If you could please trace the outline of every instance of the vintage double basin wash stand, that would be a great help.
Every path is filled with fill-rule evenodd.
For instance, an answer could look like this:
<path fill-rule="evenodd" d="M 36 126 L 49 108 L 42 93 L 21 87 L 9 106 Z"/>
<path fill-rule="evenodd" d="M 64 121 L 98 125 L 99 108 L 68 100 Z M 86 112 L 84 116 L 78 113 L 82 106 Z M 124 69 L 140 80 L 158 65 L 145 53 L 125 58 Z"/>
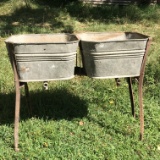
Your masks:
<path fill-rule="evenodd" d="M 113 33 L 105 32 L 87 32 L 89 33 L 71 34 L 34 34 L 18 35 L 14 35 L 10 37 L 5 41 L 9 56 L 10 60 L 14 73 L 15 84 L 16 92 L 15 107 L 14 142 L 15 150 L 18 151 L 18 131 L 19 125 L 20 103 L 20 87 L 24 85 L 27 98 L 29 93 L 27 83 L 35 81 L 42 81 L 44 82 L 54 80 L 65 80 L 73 78 L 76 73 L 75 73 L 77 49 L 79 44 L 82 55 L 83 68 L 86 75 L 92 78 L 102 79 L 109 78 L 120 78 L 125 77 L 128 79 L 131 103 L 132 111 L 132 115 L 135 116 L 133 95 L 132 88 L 132 77 L 138 77 L 139 98 L 140 116 L 140 139 L 143 139 L 144 125 L 143 100 L 143 95 L 142 90 L 145 66 L 146 59 L 149 47 L 151 42 L 151 38 L 145 35 L 133 32 L 117 32 Z"/>

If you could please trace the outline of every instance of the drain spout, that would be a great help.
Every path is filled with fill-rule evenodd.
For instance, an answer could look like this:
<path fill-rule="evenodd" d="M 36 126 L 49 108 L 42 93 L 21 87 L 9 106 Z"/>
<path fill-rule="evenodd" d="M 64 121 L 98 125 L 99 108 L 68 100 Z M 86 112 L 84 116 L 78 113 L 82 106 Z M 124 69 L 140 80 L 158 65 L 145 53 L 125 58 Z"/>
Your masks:
<path fill-rule="evenodd" d="M 44 81 L 43 84 L 44 89 L 47 90 L 48 90 L 48 82 L 46 81 Z"/>

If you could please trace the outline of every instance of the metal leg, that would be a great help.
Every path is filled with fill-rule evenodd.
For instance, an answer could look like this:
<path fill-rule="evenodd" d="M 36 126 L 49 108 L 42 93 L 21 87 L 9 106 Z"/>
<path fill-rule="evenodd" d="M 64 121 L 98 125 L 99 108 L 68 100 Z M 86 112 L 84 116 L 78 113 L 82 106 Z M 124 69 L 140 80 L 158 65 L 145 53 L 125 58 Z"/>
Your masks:
<path fill-rule="evenodd" d="M 140 114 L 140 140 L 143 140 L 144 128 L 144 117 L 143 102 L 143 89 L 142 91 L 143 83 L 143 76 L 142 74 L 139 78 L 139 84 L 138 88 L 139 92 L 139 100 Z"/>
<path fill-rule="evenodd" d="M 18 78 L 17 77 L 15 83 L 16 91 L 16 95 L 15 110 L 15 117 L 14 132 L 14 141 L 15 151 L 19 151 L 18 145 L 19 141 L 19 134 L 18 136 L 19 131 L 19 127 L 20 111 L 20 101 L 21 95 L 20 90 L 22 85 L 23 87 L 23 84 L 25 88 L 25 92 L 28 108 L 29 106 L 29 113 L 31 114 L 32 112 L 29 101 L 29 91 L 27 83 L 23 83 L 19 82 Z"/>
<path fill-rule="evenodd" d="M 30 105 L 29 91 L 28 85 L 27 82 L 20 82 L 20 87 L 24 87 L 25 91 L 26 103 L 27 101 L 28 111 L 29 115 L 32 115 L 32 109 Z"/>
<path fill-rule="evenodd" d="M 135 119 L 135 111 L 134 98 L 132 87 L 132 78 L 130 77 L 128 78 L 127 79 L 129 87 L 129 91 L 131 104 L 132 114 Z"/>
<path fill-rule="evenodd" d="M 25 90 L 25 94 L 28 107 L 29 114 L 32 115 L 32 107 L 30 105 L 29 92 L 28 84 L 26 83 L 24 84 Z"/>
<path fill-rule="evenodd" d="M 11 56 L 11 61 L 14 73 L 15 85 L 16 92 L 15 105 L 15 113 L 14 128 L 14 143 L 15 151 L 19 151 L 18 145 L 19 137 L 18 133 L 19 131 L 19 127 L 20 111 L 20 91 L 21 83 L 20 85 L 18 74 L 16 68 L 16 64 L 13 56 L 11 53 L 10 58 Z"/>
<path fill-rule="evenodd" d="M 14 54 L 12 51 L 10 54 L 9 52 L 10 59 L 14 74 L 15 84 L 16 91 L 15 106 L 15 113 L 14 128 L 14 145 L 15 151 L 19 151 L 18 145 L 19 141 L 19 127 L 20 111 L 20 97 L 21 99 L 20 95 L 21 97 L 20 93 L 20 89 L 23 84 L 25 85 L 25 92 L 27 100 L 28 106 L 30 106 L 29 103 L 29 92 L 27 83 L 23 83 L 19 81 L 19 78 L 16 65 L 16 61 L 14 55 Z"/>
<path fill-rule="evenodd" d="M 145 54 L 142 62 L 140 74 L 139 79 L 139 84 L 138 88 L 139 94 L 139 99 L 140 115 L 140 140 L 143 140 L 144 128 L 144 116 L 143 101 L 143 89 L 142 91 L 143 85 L 143 80 L 144 76 L 145 66 L 146 61 L 148 52 L 151 42 L 151 38 L 149 38 L 147 44 Z"/>
<path fill-rule="evenodd" d="M 19 119 L 20 111 L 20 85 L 19 81 L 17 81 L 15 82 L 16 90 L 16 97 L 15 101 L 16 99 L 15 106 L 15 115 L 14 130 L 14 141 L 15 151 L 19 151 L 18 144 L 19 139 L 18 135 L 19 127 L 19 121 L 20 117 Z"/>

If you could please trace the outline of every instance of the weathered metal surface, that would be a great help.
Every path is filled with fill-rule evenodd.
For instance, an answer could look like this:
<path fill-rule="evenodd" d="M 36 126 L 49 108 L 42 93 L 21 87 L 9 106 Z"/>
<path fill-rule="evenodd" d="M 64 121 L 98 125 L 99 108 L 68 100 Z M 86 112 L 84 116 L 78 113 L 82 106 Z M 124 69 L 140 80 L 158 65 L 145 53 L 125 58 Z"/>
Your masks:
<path fill-rule="evenodd" d="M 126 32 L 124 33 L 86 33 L 78 34 L 79 39 L 80 38 L 82 54 L 83 54 L 84 64 L 85 69 L 88 76 L 94 78 L 110 78 L 131 77 L 135 77 L 140 75 L 140 71 L 143 58 L 145 51 L 146 45 L 148 38 L 149 37 L 144 35 L 136 33 Z"/>
<path fill-rule="evenodd" d="M 12 36 L 5 41 L 9 52 L 10 56 L 14 56 L 15 62 L 16 60 L 16 65 L 20 82 L 39 81 L 60 80 L 73 78 L 74 76 L 74 70 L 76 58 L 76 52 L 78 44 L 78 40 L 76 36 L 68 34 L 32 34 L 28 35 L 18 35 Z M 11 46 L 12 50 L 10 48 Z"/>

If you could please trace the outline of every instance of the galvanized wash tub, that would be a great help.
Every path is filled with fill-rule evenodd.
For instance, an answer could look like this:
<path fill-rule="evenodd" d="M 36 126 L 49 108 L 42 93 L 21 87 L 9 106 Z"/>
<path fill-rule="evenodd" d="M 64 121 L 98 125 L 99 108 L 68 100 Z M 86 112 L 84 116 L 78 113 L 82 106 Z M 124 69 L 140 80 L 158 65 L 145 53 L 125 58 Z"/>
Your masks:
<path fill-rule="evenodd" d="M 74 77 L 74 71 L 76 56 L 76 52 L 78 44 L 78 40 L 76 36 L 75 35 L 67 34 L 29 34 L 27 35 L 15 35 L 10 37 L 5 41 L 11 60 L 12 61 L 10 62 L 15 61 L 20 82 L 39 81 L 61 80 L 65 79 L 69 79 Z"/>
<path fill-rule="evenodd" d="M 140 75 L 140 71 L 142 62 L 146 47 L 147 42 L 149 37 L 138 33 L 127 32 L 117 33 L 99 33 L 96 32 L 92 33 L 86 33 L 78 34 L 78 36 L 80 40 L 84 63 L 84 67 L 88 76 L 94 78 L 110 78 L 131 77 L 135 77 Z"/>

